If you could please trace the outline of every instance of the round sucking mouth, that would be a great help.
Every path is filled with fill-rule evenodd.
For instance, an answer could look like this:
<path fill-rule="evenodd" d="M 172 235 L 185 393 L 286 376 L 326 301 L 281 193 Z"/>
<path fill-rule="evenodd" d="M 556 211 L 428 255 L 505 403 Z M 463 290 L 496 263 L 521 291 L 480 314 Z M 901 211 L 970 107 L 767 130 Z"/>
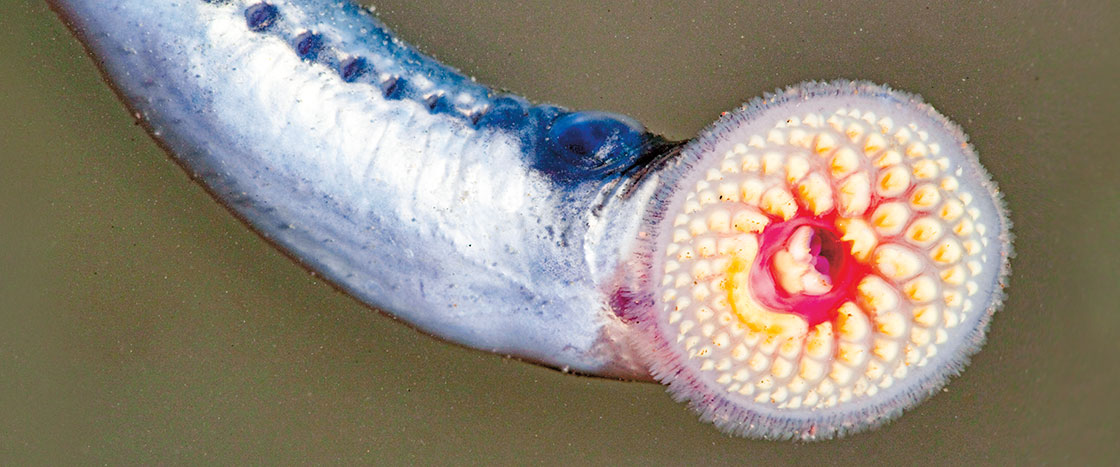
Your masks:
<path fill-rule="evenodd" d="M 654 302 L 641 318 L 650 370 L 679 399 L 686 400 L 707 419 L 730 433 L 765 438 L 823 439 L 879 425 L 933 393 L 961 368 L 982 342 L 988 319 L 1001 302 L 1010 248 L 1008 225 L 999 195 L 958 128 L 917 98 L 864 82 L 809 83 L 757 101 L 726 115 L 686 148 L 646 218 L 657 218 L 649 243 L 650 274 L 646 287 Z"/>

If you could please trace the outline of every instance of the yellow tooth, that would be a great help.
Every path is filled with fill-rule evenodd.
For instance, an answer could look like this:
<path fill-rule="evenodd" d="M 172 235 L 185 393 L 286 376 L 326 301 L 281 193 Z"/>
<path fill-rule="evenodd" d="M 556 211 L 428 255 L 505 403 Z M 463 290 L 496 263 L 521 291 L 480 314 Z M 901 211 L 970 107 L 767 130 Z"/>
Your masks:
<path fill-rule="evenodd" d="M 910 182 L 910 174 L 906 167 L 900 165 L 896 165 L 881 172 L 878 179 L 876 190 L 879 195 L 885 197 L 893 197 L 903 193 L 909 188 Z"/>
<path fill-rule="evenodd" d="M 980 245 L 974 240 L 969 239 L 963 242 L 963 246 L 967 254 L 972 255 L 977 254 L 980 250 Z"/>
<path fill-rule="evenodd" d="M 758 170 L 761 166 L 760 161 L 757 155 L 753 154 L 748 154 L 743 157 L 741 167 L 744 172 L 753 172 Z"/>
<path fill-rule="evenodd" d="M 833 202 L 829 184 L 821 174 L 813 173 L 808 175 L 797 187 L 799 197 L 807 208 L 815 215 L 820 215 L 830 211 L 833 207 Z"/>
<path fill-rule="evenodd" d="M 892 287 L 879 277 L 871 275 L 861 280 L 857 287 L 857 290 L 861 304 L 861 308 L 866 309 L 874 315 L 883 312 L 893 310 L 899 305 L 899 297 Z"/>
<path fill-rule="evenodd" d="M 874 212 L 871 217 L 871 223 L 881 235 L 889 236 L 898 234 L 906 224 L 909 219 L 909 213 L 907 209 L 903 204 L 895 202 L 881 204 Z"/>
<path fill-rule="evenodd" d="M 947 221 L 953 221 L 962 215 L 964 211 L 963 205 L 958 200 L 947 200 L 941 207 L 938 214 L 943 219 Z"/>
<path fill-rule="evenodd" d="M 907 144 L 911 140 L 912 136 L 910 129 L 905 128 L 901 128 L 894 134 L 893 138 L 898 145 L 903 146 Z"/>
<path fill-rule="evenodd" d="M 865 344 L 861 343 L 847 342 L 839 342 L 837 349 L 837 353 L 836 360 L 845 364 L 853 367 L 861 365 L 865 362 L 868 356 L 866 351 Z"/>
<path fill-rule="evenodd" d="M 708 215 L 707 226 L 710 231 L 718 233 L 727 233 L 730 229 L 730 215 L 727 210 L 721 209 L 715 209 Z"/>
<path fill-rule="evenodd" d="M 899 164 L 902 162 L 902 156 L 897 150 L 891 149 L 884 152 L 874 160 L 874 165 L 880 169 Z"/>
<path fill-rule="evenodd" d="M 962 219 L 954 228 L 954 233 L 962 237 L 970 235 L 974 230 L 973 223 L 968 219 Z"/>
<path fill-rule="evenodd" d="M 735 213 L 731 220 L 731 227 L 741 232 L 748 233 L 755 233 L 763 231 L 770 221 L 769 217 L 762 213 L 750 208 L 745 208 Z"/>
<path fill-rule="evenodd" d="M 942 224 L 938 221 L 929 217 L 925 217 L 917 220 L 909 226 L 906 232 L 906 238 L 912 243 L 919 246 L 926 246 L 936 240 L 941 236 L 943 228 Z"/>
<path fill-rule="evenodd" d="M 940 173 L 936 163 L 928 159 L 923 159 L 915 162 L 913 165 L 913 173 L 914 177 L 920 180 L 929 180 L 934 178 Z"/>
<path fill-rule="evenodd" d="M 951 176 L 947 176 L 941 180 L 941 188 L 948 192 L 953 192 L 959 188 L 959 183 L 957 179 Z"/>
<path fill-rule="evenodd" d="M 873 133 L 866 139 L 863 147 L 864 153 L 869 158 L 885 148 L 888 143 L 886 139 L 881 134 Z"/>
<path fill-rule="evenodd" d="M 890 340 L 882 339 L 876 339 L 872 349 L 872 352 L 881 360 L 885 362 L 889 362 L 893 360 L 898 356 L 900 347 L 898 343 Z"/>
<path fill-rule="evenodd" d="M 859 155 L 847 146 L 836 151 L 830 162 L 830 170 L 833 178 L 838 179 L 842 178 L 850 174 L 859 168 Z"/>
<path fill-rule="evenodd" d="M 927 157 L 929 154 L 929 148 L 923 143 L 919 142 L 915 142 L 906 148 L 906 153 L 908 157 L 914 159 Z"/>
<path fill-rule="evenodd" d="M 723 161 L 721 162 L 719 171 L 722 173 L 729 173 L 731 174 L 739 172 L 739 168 L 732 152 L 728 151 L 725 155 Z"/>
<path fill-rule="evenodd" d="M 689 231 L 693 237 L 698 236 L 707 233 L 707 224 L 704 219 L 700 218 L 690 220 L 692 221 L 689 224 Z"/>
<path fill-rule="evenodd" d="M 829 377 L 838 385 L 842 387 L 847 386 L 850 382 L 853 376 L 853 370 L 838 361 L 833 364 Z"/>
<path fill-rule="evenodd" d="M 792 195 L 785 189 L 779 186 L 775 186 L 764 193 L 760 202 L 760 207 L 766 212 L 787 220 L 791 219 L 797 212 L 797 204 Z"/>
<path fill-rule="evenodd" d="M 911 336 L 910 341 L 918 347 L 924 347 L 931 342 L 933 336 L 931 330 L 914 327 L 911 331 Z"/>
<path fill-rule="evenodd" d="M 914 276 L 921 270 L 922 262 L 920 258 L 910 250 L 899 245 L 891 244 L 885 244 L 877 248 L 873 257 L 872 262 L 875 267 L 883 276 L 896 281 L 904 280 Z"/>
<path fill-rule="evenodd" d="M 789 144 L 795 146 L 808 148 L 812 143 L 812 134 L 803 129 L 798 128 L 790 130 L 789 135 Z"/>
<path fill-rule="evenodd" d="M 810 168 L 808 161 L 803 156 L 792 156 L 786 163 L 786 179 L 788 184 L 792 185 L 795 183 L 807 174 Z"/>
<path fill-rule="evenodd" d="M 849 138 L 851 142 L 856 143 L 867 133 L 867 127 L 863 123 L 859 122 L 851 122 L 844 131 L 845 135 Z"/>
<path fill-rule="evenodd" d="M 943 282 L 952 285 L 959 285 L 963 283 L 967 276 L 963 267 L 959 265 L 956 265 L 941 271 L 940 276 Z"/>
<path fill-rule="evenodd" d="M 916 308 L 914 312 L 914 321 L 921 326 L 928 328 L 937 324 L 940 316 L 939 310 L 937 304 L 931 304 L 922 306 Z"/>
<path fill-rule="evenodd" d="M 740 187 L 740 193 L 742 202 L 749 205 L 758 205 L 762 194 L 765 190 L 765 186 L 762 181 L 755 179 L 750 179 L 742 183 Z"/>
<path fill-rule="evenodd" d="M 962 251 L 961 246 L 954 238 L 947 238 L 936 246 L 931 254 L 931 258 L 935 261 L 942 264 L 951 264 L 956 262 L 960 259 Z"/>
<path fill-rule="evenodd" d="M 900 338 L 906 330 L 906 321 L 900 313 L 896 311 L 886 313 L 879 314 L 875 318 L 875 323 L 877 331 L 881 334 L 891 338 Z"/>
<path fill-rule="evenodd" d="M 832 326 L 828 321 L 815 326 L 806 339 L 805 350 L 807 355 L 814 359 L 820 360 L 828 357 L 832 354 L 833 335 L 834 337 Z"/>
<path fill-rule="evenodd" d="M 862 215 L 867 209 L 870 203 L 870 182 L 867 173 L 857 173 L 848 178 L 841 183 L 839 187 L 839 204 L 842 215 L 846 217 L 853 217 Z"/>
<path fill-rule="evenodd" d="M 771 366 L 771 373 L 775 378 L 784 379 L 793 373 L 794 365 L 787 360 L 779 358 L 775 360 Z"/>
<path fill-rule="evenodd" d="M 946 306 L 950 308 L 957 308 L 963 304 L 963 297 L 958 291 L 952 290 L 948 290 L 943 293 L 943 300 Z"/>
<path fill-rule="evenodd" d="M 771 152 L 764 155 L 762 161 L 762 171 L 764 175 L 773 175 L 779 172 L 784 167 L 785 156 L 781 153 L 775 152 Z"/>
<path fill-rule="evenodd" d="M 799 375 L 800 377 L 809 382 L 815 382 L 824 376 L 824 365 L 819 361 L 811 359 L 802 359 Z"/>
<path fill-rule="evenodd" d="M 884 133 L 888 133 L 894 129 L 894 123 L 892 119 L 888 117 L 884 117 L 877 121 L 877 125 L 880 131 Z"/>
<path fill-rule="evenodd" d="M 928 276 L 924 275 L 910 281 L 904 285 L 903 289 L 905 294 L 910 301 L 916 303 L 926 303 L 933 300 L 937 291 L 937 286 L 934 280 Z"/>
<path fill-rule="evenodd" d="M 816 139 L 814 147 L 814 151 L 819 155 L 825 156 L 837 148 L 837 143 L 835 139 L 831 134 L 825 133 L 821 133 Z"/>
<path fill-rule="evenodd" d="M 721 183 L 718 188 L 718 194 L 720 201 L 727 202 L 739 202 L 740 191 L 738 186 L 733 183 Z"/>
<path fill-rule="evenodd" d="M 717 252 L 715 238 L 704 238 L 696 242 L 696 251 L 702 258 L 709 258 L 715 255 Z"/>
<path fill-rule="evenodd" d="M 930 184 L 925 184 L 916 188 L 910 199 L 911 206 L 919 210 L 927 210 L 931 209 L 941 201 L 941 196 L 938 188 Z"/>
<path fill-rule="evenodd" d="M 852 341 L 860 341 L 866 337 L 870 331 L 870 324 L 866 315 L 858 306 L 851 302 L 846 302 L 838 308 L 836 322 L 839 334 L 843 340 Z"/>
<path fill-rule="evenodd" d="M 841 240 L 851 244 L 851 253 L 858 261 L 866 261 L 868 257 L 875 247 L 877 243 L 876 237 L 874 233 L 866 222 L 860 219 L 837 219 L 836 224 L 842 235 Z"/>

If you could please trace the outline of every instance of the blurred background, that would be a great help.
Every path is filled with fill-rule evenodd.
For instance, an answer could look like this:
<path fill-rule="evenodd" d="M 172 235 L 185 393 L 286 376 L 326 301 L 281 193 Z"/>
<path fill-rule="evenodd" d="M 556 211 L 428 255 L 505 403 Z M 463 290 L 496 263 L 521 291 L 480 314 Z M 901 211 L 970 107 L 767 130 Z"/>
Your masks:
<path fill-rule="evenodd" d="M 567 107 L 625 112 L 671 138 L 690 138 L 720 114 L 761 93 L 809 79 L 859 78 L 919 94 L 964 128 L 1010 204 L 1017 242 L 1008 302 L 992 323 L 988 344 L 944 391 L 884 428 L 834 441 L 806 445 L 728 438 L 670 399 L 661 386 L 573 376 L 439 342 L 370 310 L 304 271 L 239 224 L 159 150 L 105 86 L 89 57 L 42 1 L 0 0 L 0 335 L 0 463 L 279 462 L 351 462 L 696 463 L 1114 464 L 1120 461 L 1120 344 L 1120 234 L 1120 7 L 1114 2 L 907 3 L 714 1 L 658 2 L 565 1 L 547 2 L 387 0 L 377 2 L 377 14 L 406 40 L 483 82 Z"/>

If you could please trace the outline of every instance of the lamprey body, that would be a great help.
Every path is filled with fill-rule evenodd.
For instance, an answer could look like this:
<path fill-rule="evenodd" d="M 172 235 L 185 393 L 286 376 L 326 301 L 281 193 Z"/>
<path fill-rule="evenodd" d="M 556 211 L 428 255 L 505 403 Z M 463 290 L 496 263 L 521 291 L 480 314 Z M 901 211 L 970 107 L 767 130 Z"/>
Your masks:
<path fill-rule="evenodd" d="M 114 0 L 55 0 L 51 4 L 85 44 L 118 94 L 157 141 L 218 200 L 269 241 L 356 298 L 447 341 L 583 374 L 663 382 L 704 417 L 730 433 L 767 438 L 823 439 L 879 425 L 933 393 L 981 345 L 988 321 L 1002 300 L 1011 253 L 1009 225 L 1000 196 L 958 127 L 913 96 L 861 82 L 808 83 L 766 96 L 725 115 L 693 141 L 668 142 L 626 116 L 539 104 L 483 86 L 397 40 L 367 9 L 334 0 Z"/>

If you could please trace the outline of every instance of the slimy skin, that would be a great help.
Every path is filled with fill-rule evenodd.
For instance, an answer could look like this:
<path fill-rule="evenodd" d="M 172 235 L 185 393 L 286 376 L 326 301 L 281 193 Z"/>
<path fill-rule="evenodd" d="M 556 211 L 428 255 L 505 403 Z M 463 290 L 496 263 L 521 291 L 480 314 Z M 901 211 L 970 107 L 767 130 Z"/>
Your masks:
<path fill-rule="evenodd" d="M 668 142 L 626 116 L 537 104 L 486 87 L 403 44 L 363 8 L 331 0 L 54 0 L 51 4 L 86 46 L 126 105 L 170 155 L 218 200 L 267 240 L 358 299 L 441 339 L 581 374 L 667 383 L 671 393 L 728 433 L 765 438 L 825 439 L 878 426 L 932 394 L 979 348 L 989 319 L 1001 302 L 1011 253 L 1009 224 L 998 192 L 958 128 L 915 97 L 863 82 L 809 83 L 767 96 L 726 115 L 691 142 Z"/>

